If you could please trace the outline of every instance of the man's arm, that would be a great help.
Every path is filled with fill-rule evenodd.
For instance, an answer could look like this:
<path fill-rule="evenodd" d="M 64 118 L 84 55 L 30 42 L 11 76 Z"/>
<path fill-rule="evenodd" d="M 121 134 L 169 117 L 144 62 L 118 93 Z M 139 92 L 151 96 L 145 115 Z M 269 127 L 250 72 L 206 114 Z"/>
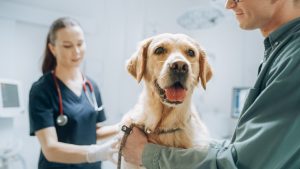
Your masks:
<path fill-rule="evenodd" d="M 146 144 L 143 153 L 143 164 L 146 168 L 157 169 L 187 169 L 185 168 L 192 169 L 216 169 L 221 168 L 236 169 L 236 168 L 232 153 L 235 153 L 235 149 L 232 146 L 228 147 L 219 148 L 215 147 L 209 147 L 208 149 L 196 148 L 186 149 L 170 148 L 158 145 L 152 144 Z"/>
<path fill-rule="evenodd" d="M 132 133 L 128 137 L 125 146 L 123 150 L 123 154 L 126 161 L 132 163 L 136 165 L 143 165 L 147 168 L 156 169 L 195 169 L 193 168 L 202 169 L 208 169 L 227 168 L 234 169 L 236 168 L 235 163 L 233 159 L 232 152 L 235 156 L 235 150 L 231 144 L 229 147 L 217 144 L 212 144 L 207 147 L 203 147 L 187 149 L 172 148 L 159 145 L 153 144 L 148 143 L 147 139 L 144 133 L 137 128 L 133 128 Z"/>

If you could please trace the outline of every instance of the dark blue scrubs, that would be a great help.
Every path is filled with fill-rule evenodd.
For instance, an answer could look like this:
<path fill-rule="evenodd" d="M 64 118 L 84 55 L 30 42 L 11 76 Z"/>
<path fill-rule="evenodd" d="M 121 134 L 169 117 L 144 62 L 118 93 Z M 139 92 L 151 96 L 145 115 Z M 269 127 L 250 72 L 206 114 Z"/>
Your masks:
<path fill-rule="evenodd" d="M 56 123 L 56 119 L 59 114 L 59 104 L 57 91 L 51 72 L 45 74 L 36 82 L 32 86 L 30 92 L 29 104 L 30 126 L 30 135 L 34 136 L 36 131 L 49 127 L 55 127 L 57 133 L 58 141 L 60 142 L 78 145 L 90 145 L 96 143 L 96 123 L 104 121 L 106 119 L 104 111 L 96 112 L 93 107 L 89 102 L 83 90 L 79 97 L 72 91 L 61 81 L 57 77 L 57 81 L 61 91 L 62 96 L 64 113 L 68 118 L 68 123 L 64 126 L 58 126 Z M 67 164 L 48 162 L 41 150 L 38 166 L 39 169 L 101 169 L 101 162 L 94 163 L 72 164 Z M 100 93 L 96 84 L 89 79 L 93 85 L 98 105 L 101 106 L 102 104 Z"/>

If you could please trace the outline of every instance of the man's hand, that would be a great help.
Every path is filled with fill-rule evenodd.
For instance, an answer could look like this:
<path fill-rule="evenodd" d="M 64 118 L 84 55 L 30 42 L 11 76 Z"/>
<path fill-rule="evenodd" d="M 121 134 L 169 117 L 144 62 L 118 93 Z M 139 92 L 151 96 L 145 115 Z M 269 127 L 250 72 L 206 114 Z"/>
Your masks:
<path fill-rule="evenodd" d="M 139 129 L 135 127 L 132 130 L 132 131 L 127 138 L 127 140 L 124 148 L 123 149 L 123 154 L 125 161 L 136 165 L 138 166 L 142 165 L 142 155 L 145 144 L 149 143 L 148 142 L 146 135 Z"/>

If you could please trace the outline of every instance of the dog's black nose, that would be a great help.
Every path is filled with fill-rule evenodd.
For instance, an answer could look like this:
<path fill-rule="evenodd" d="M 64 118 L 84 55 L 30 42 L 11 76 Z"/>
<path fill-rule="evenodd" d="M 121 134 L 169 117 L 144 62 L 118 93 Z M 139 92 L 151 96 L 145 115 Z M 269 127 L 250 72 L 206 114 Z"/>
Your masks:
<path fill-rule="evenodd" d="M 187 63 L 186 63 L 183 61 L 176 61 L 174 62 L 169 65 L 171 70 L 175 73 L 187 73 L 188 71 L 188 67 Z"/>

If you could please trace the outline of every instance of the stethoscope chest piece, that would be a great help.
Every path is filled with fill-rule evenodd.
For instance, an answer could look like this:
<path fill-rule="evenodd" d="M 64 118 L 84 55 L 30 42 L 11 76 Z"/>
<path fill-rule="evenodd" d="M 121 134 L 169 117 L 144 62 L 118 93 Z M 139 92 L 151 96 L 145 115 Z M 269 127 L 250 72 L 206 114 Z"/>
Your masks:
<path fill-rule="evenodd" d="M 68 121 L 68 117 L 66 115 L 62 114 L 58 116 L 56 120 L 58 126 L 65 126 L 66 125 Z"/>

